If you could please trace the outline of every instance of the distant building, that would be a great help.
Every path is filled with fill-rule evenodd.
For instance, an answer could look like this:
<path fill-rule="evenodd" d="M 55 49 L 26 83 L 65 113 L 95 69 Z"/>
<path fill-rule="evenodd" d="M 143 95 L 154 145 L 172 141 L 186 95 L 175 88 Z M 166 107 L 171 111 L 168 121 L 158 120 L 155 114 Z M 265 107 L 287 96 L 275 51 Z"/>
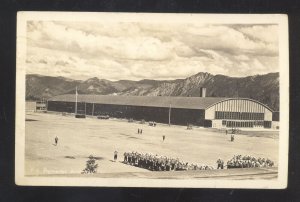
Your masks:
<path fill-rule="evenodd" d="M 78 101 L 77 105 L 78 111 L 83 111 L 88 115 L 108 115 L 111 117 L 132 119 L 137 120 L 154 121 L 162 123 L 169 123 L 177 125 L 184 125 L 191 124 L 199 126 L 218 128 L 252 128 L 256 127 L 267 128 L 272 128 L 272 110 L 267 106 L 255 100 L 244 98 L 196 97 L 176 97 L 154 96 L 118 96 L 96 95 L 78 95 Z M 48 100 L 47 110 L 50 111 L 73 113 L 75 112 L 75 95 L 70 94 L 56 96 Z M 205 95 L 205 91 L 201 91 L 202 96 Z"/>
<path fill-rule="evenodd" d="M 42 99 L 41 101 L 26 101 L 26 103 L 25 108 L 26 112 L 30 112 L 45 111 L 47 110 L 47 107 L 46 100 Z"/>
<path fill-rule="evenodd" d="M 35 112 L 36 110 L 36 102 L 34 101 L 26 101 L 25 107 L 25 111 L 28 112 Z"/>
<path fill-rule="evenodd" d="M 46 100 L 42 100 L 37 102 L 36 103 L 36 110 L 39 111 L 46 111 L 47 109 Z"/>

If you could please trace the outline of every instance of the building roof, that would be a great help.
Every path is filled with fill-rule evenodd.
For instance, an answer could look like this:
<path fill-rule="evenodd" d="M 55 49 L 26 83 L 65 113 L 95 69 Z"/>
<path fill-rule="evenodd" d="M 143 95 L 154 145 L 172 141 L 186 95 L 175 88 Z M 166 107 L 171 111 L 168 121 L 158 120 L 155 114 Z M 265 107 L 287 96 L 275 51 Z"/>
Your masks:
<path fill-rule="evenodd" d="M 162 108 L 170 107 L 174 108 L 195 109 L 205 109 L 210 106 L 218 102 L 229 99 L 230 98 L 218 97 L 178 97 L 156 96 L 125 96 L 103 95 L 83 95 L 79 94 L 78 97 L 78 102 L 95 103 L 101 104 L 124 105 L 138 106 L 157 107 L 164 107 Z M 66 94 L 64 95 L 58 95 L 47 100 L 49 101 L 73 102 L 75 102 L 75 94 Z"/>

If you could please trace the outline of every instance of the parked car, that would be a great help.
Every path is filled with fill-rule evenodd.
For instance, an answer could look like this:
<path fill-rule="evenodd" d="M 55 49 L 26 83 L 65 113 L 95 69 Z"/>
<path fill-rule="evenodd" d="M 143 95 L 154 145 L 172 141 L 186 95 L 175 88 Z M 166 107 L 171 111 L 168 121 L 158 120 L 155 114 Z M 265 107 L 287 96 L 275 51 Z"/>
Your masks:
<path fill-rule="evenodd" d="M 109 115 L 101 115 L 96 117 L 98 118 L 96 119 L 109 119 L 110 118 Z"/>

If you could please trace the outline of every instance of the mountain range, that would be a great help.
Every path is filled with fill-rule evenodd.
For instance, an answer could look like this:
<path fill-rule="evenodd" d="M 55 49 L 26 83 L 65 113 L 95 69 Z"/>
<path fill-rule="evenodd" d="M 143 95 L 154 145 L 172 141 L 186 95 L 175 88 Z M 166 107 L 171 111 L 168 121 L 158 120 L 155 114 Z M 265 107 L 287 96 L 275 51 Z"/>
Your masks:
<path fill-rule="evenodd" d="M 241 77 L 231 77 L 223 75 L 215 75 L 205 72 L 201 72 L 184 79 L 168 80 L 148 80 L 146 79 L 138 81 L 126 80 L 112 81 L 104 79 L 100 79 L 96 77 L 85 80 L 75 80 L 62 77 L 55 77 L 33 74 L 26 74 L 26 100 L 39 100 L 43 98 L 49 98 L 57 95 L 75 93 L 75 89 L 77 85 L 79 95 L 80 94 L 122 95 L 151 96 L 186 96 L 195 97 L 200 95 L 200 87 L 204 87 L 207 89 L 206 96 L 211 97 L 239 97 L 255 99 L 269 106 L 274 110 L 279 110 L 279 72 L 260 75 Z"/>

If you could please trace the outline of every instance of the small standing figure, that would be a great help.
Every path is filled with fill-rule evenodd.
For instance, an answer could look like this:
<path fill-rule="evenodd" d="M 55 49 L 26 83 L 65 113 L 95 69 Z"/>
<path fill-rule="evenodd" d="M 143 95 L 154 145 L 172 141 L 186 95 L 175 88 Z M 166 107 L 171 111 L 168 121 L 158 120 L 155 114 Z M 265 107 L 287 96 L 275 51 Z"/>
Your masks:
<path fill-rule="evenodd" d="M 58 142 L 58 137 L 56 135 L 55 140 L 55 146 L 57 146 Z"/>
<path fill-rule="evenodd" d="M 224 167 L 224 161 L 220 159 L 217 160 L 217 166 L 218 164 L 217 169 L 223 169 Z"/>
<path fill-rule="evenodd" d="M 118 152 L 116 150 L 114 153 L 114 161 L 118 160 L 117 159 L 117 156 Z"/>
<path fill-rule="evenodd" d="M 228 133 L 227 128 L 226 130 L 226 136 Z"/>
<path fill-rule="evenodd" d="M 143 132 L 142 128 L 141 130 L 140 128 L 140 134 L 144 133 Z"/>
<path fill-rule="evenodd" d="M 161 136 L 163 137 L 163 142 L 165 139 L 165 135 Z"/>
<path fill-rule="evenodd" d="M 234 134 L 232 134 L 231 137 L 231 142 L 234 142 Z"/>
<path fill-rule="evenodd" d="M 140 134 L 140 129 L 138 127 L 138 134 Z"/>

